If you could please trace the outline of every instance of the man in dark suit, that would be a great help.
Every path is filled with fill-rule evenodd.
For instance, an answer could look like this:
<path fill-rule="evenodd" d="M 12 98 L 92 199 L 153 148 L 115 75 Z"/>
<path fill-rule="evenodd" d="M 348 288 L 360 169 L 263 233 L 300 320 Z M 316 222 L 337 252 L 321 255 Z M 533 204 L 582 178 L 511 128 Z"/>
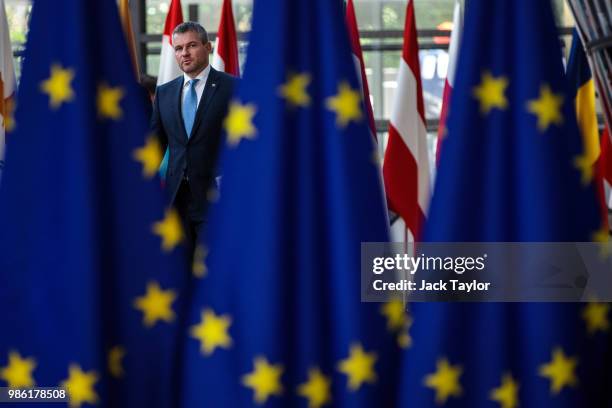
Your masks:
<path fill-rule="evenodd" d="M 212 47 L 205 29 L 197 23 L 185 22 L 175 28 L 172 37 L 176 60 L 184 74 L 176 79 L 158 87 L 155 98 L 152 117 L 152 131 L 157 135 L 164 150 L 169 149 L 169 157 L 166 176 L 166 188 L 169 194 L 170 202 L 174 204 L 184 223 L 187 241 L 192 250 L 197 242 L 199 233 L 205 221 L 205 213 L 207 205 L 207 196 L 215 185 L 217 159 L 221 143 L 222 124 L 227 112 L 235 79 L 231 76 L 213 69 L 208 62 Z"/>

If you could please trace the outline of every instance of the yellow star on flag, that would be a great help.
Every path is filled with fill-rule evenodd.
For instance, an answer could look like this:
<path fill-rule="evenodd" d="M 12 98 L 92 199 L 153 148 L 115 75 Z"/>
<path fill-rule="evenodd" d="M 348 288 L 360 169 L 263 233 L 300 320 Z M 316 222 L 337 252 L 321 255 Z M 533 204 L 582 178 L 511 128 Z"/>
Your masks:
<path fill-rule="evenodd" d="M 126 352 L 124 348 L 120 346 L 116 346 L 111 348 L 109 352 L 107 361 L 108 369 L 111 375 L 116 378 L 121 378 L 124 374 L 122 363 L 123 357 L 125 356 Z"/>
<path fill-rule="evenodd" d="M 256 403 L 261 404 L 265 403 L 270 396 L 278 396 L 282 394 L 283 388 L 280 380 L 284 369 L 281 364 L 273 365 L 270 364 L 265 357 L 256 357 L 254 360 L 254 370 L 250 373 L 243 375 L 242 380 L 242 384 L 254 391 L 254 399 Z"/>
<path fill-rule="evenodd" d="M 486 71 L 481 75 L 481 83 L 477 86 L 473 88 L 473 96 L 479 101 L 481 114 L 485 115 L 489 113 L 492 109 L 497 108 L 504 111 L 508 106 L 508 101 L 505 95 L 505 91 L 508 85 L 508 80 L 505 76 L 493 77 L 490 72 Z"/>
<path fill-rule="evenodd" d="M 152 229 L 155 234 L 161 237 L 162 241 L 162 247 L 163 251 L 168 252 L 172 251 L 184 238 L 182 226 L 180 218 L 176 210 L 172 208 L 166 211 L 164 219 L 154 224 Z"/>
<path fill-rule="evenodd" d="M 349 83 L 344 80 L 338 87 L 338 94 L 326 99 L 326 107 L 336 114 L 336 124 L 341 128 L 345 128 L 350 121 L 358 122 L 362 119 L 361 98 L 361 93 L 357 90 L 352 89 Z"/>
<path fill-rule="evenodd" d="M 66 388 L 70 407 L 80 407 L 83 403 L 96 404 L 99 398 L 94 389 L 95 384 L 98 380 L 98 376 L 95 371 L 83 372 L 78 364 L 71 364 L 69 367 L 69 377 L 61 383 L 61 387 Z"/>
<path fill-rule="evenodd" d="M 348 388 L 352 391 L 357 391 L 363 383 L 368 383 L 372 384 L 376 382 L 377 376 L 374 367 L 377 357 L 376 353 L 369 353 L 365 352 L 360 344 L 354 344 L 350 346 L 348 358 L 340 361 L 338 365 L 338 370 L 343 373 L 348 377 Z"/>
<path fill-rule="evenodd" d="M 387 321 L 387 329 L 392 332 L 398 331 L 402 329 L 405 325 L 408 317 L 405 308 L 404 304 L 401 300 L 395 299 L 382 305 L 380 310 L 382 314 L 386 317 Z"/>
<path fill-rule="evenodd" d="M 561 94 L 554 94 L 548 85 L 543 85 L 540 89 L 540 94 L 538 99 L 530 100 L 527 104 L 527 110 L 532 113 L 537 117 L 538 121 L 537 125 L 539 130 L 542 132 L 546 131 L 551 124 L 560 125 L 563 123 L 563 117 L 561 112 L 561 108 L 563 104 L 564 98 Z"/>
<path fill-rule="evenodd" d="M 143 176 L 149 179 L 153 177 L 158 171 L 162 158 L 161 146 L 157 138 L 153 135 L 149 135 L 146 140 L 144 146 L 133 151 L 133 158 L 142 164 L 143 168 Z"/>
<path fill-rule="evenodd" d="M 159 319 L 166 322 L 173 322 L 175 315 L 172 309 L 172 304 L 177 296 L 175 291 L 171 290 L 162 290 L 157 282 L 153 281 L 148 283 L 146 294 L 143 296 L 136 298 L 134 302 L 134 307 L 144 313 L 143 321 L 144 325 L 151 328 Z"/>
<path fill-rule="evenodd" d="M 605 259 L 610 255 L 610 246 L 609 242 L 610 234 L 607 226 L 603 226 L 592 235 L 592 241 L 599 243 L 600 256 Z"/>
<path fill-rule="evenodd" d="M 598 331 L 607 332 L 611 326 L 608 317 L 610 309 L 610 304 L 606 303 L 590 302 L 583 310 L 582 316 L 586 323 L 588 332 L 589 334 L 593 334 Z"/>
<path fill-rule="evenodd" d="M 232 148 L 238 145 L 242 139 L 254 139 L 257 132 L 253 123 L 253 119 L 256 112 L 256 106 L 253 104 L 242 104 L 238 101 L 233 101 L 230 105 L 228 114 L 224 122 L 224 126 L 227 133 L 228 143 Z"/>
<path fill-rule="evenodd" d="M 205 262 L 208 252 L 207 248 L 200 244 L 195 248 L 194 254 L 192 268 L 193 275 L 198 278 L 202 278 L 206 275 L 207 267 Z"/>
<path fill-rule="evenodd" d="M 331 402 L 331 380 L 322 374 L 318 368 L 309 369 L 308 380 L 297 387 L 298 396 L 299 395 L 307 399 L 309 408 L 319 408 Z"/>
<path fill-rule="evenodd" d="M 583 186 L 588 186 L 593 179 L 594 168 L 594 164 L 590 158 L 586 155 L 580 155 L 575 157 L 573 163 L 575 168 L 579 170 L 581 174 L 581 182 Z"/>
<path fill-rule="evenodd" d="M 205 309 L 201 314 L 201 322 L 198 324 L 191 327 L 190 331 L 190 335 L 201 342 L 201 350 L 203 354 L 208 356 L 212 354 L 217 347 L 230 348 L 232 344 L 232 340 L 228 332 L 231 323 L 231 319 L 229 315 L 216 315 L 212 309 Z"/>
<path fill-rule="evenodd" d="M 406 322 L 405 320 L 404 326 L 398 335 L 397 339 L 398 345 L 400 348 L 405 349 L 411 346 L 412 344 L 412 339 L 410 335 L 409 330 L 413 322 L 412 317 L 411 319 L 408 315 Z"/>
<path fill-rule="evenodd" d="M 5 380 L 9 388 L 26 388 L 35 386 L 35 382 L 32 374 L 34 369 L 36 368 L 36 361 L 32 358 L 22 358 L 18 352 L 14 351 L 10 351 L 8 357 L 8 365 L 0 369 L 0 379 Z"/>
<path fill-rule="evenodd" d="M 120 87 L 110 87 L 105 83 L 103 83 L 98 86 L 98 94 L 97 99 L 98 113 L 100 117 L 116 120 L 120 119 L 124 115 L 119 103 L 124 96 L 124 90 Z"/>
<path fill-rule="evenodd" d="M 61 65 L 53 64 L 51 68 L 51 73 L 49 78 L 44 81 L 42 81 L 40 86 L 42 91 L 50 97 L 50 107 L 53 109 L 58 109 L 61 105 L 63 103 L 73 100 L 74 96 L 74 92 L 71 86 L 71 83 L 75 75 L 74 70 L 70 69 L 64 69 Z"/>
<path fill-rule="evenodd" d="M 499 403 L 501 408 L 518 408 L 518 391 L 519 387 L 518 383 L 514 380 L 511 374 L 506 374 L 502 377 L 502 381 L 500 387 L 493 389 L 490 394 L 490 399 Z"/>
<path fill-rule="evenodd" d="M 279 94 L 286 99 L 289 104 L 295 107 L 306 107 L 310 105 L 311 99 L 306 90 L 311 81 L 311 76 L 308 74 L 290 74 L 287 82 L 279 87 Z"/>
<path fill-rule="evenodd" d="M 436 368 L 436 372 L 425 377 L 425 385 L 430 388 L 434 389 L 436 394 L 435 399 L 437 404 L 442 404 L 446 402 L 448 398 L 452 396 L 457 397 L 462 394 L 462 388 L 459 380 L 463 370 L 461 366 L 453 366 L 449 364 L 448 360 L 445 358 L 437 361 Z"/>
<path fill-rule="evenodd" d="M 561 348 L 556 348 L 552 354 L 552 359 L 549 363 L 541 365 L 538 373 L 551 381 L 551 391 L 553 394 L 557 394 L 566 386 L 576 386 L 578 382 L 575 372 L 576 367 L 578 363 L 578 359 L 573 357 L 566 356 Z"/>

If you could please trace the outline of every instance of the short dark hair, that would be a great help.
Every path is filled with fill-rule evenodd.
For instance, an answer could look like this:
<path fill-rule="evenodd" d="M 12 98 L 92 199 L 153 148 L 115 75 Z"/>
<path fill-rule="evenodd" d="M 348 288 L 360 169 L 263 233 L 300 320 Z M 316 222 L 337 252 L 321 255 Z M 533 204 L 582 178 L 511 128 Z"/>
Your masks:
<path fill-rule="evenodd" d="M 184 22 L 175 27 L 172 34 L 172 38 L 176 34 L 180 34 L 188 32 L 193 32 L 197 33 L 202 43 L 205 44 L 209 41 L 207 32 L 202 25 L 196 22 L 188 21 L 189 22 Z"/>

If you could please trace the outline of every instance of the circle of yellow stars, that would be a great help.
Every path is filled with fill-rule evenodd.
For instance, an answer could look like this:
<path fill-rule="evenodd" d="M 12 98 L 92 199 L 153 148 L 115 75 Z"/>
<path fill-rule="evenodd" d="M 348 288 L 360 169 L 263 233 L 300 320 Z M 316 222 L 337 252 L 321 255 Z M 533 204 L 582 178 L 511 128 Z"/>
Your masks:
<path fill-rule="evenodd" d="M 254 370 L 242 376 L 242 384 L 246 387 L 252 389 L 254 393 L 254 401 L 258 404 L 264 404 L 270 397 L 282 395 L 284 390 L 281 380 L 284 369 L 283 364 L 271 364 L 265 356 L 257 356 L 254 360 Z M 340 361 L 337 367 L 338 371 L 346 375 L 349 391 L 356 392 L 366 383 L 373 384 L 378 379 L 374 368 L 377 358 L 376 354 L 372 352 L 366 352 L 358 342 L 350 346 L 348 357 Z M 308 379 L 296 387 L 296 394 L 308 400 L 308 407 L 318 408 L 331 403 L 332 395 L 331 387 L 332 381 L 330 377 L 325 375 L 318 367 L 312 367 L 308 372 Z"/>
<path fill-rule="evenodd" d="M 210 308 L 202 311 L 201 322 L 191 327 L 191 335 L 200 341 L 203 354 L 210 355 L 218 348 L 229 348 L 233 342 L 228 332 L 232 319 L 226 315 L 216 315 Z M 272 396 L 283 394 L 281 379 L 284 369 L 281 364 L 270 364 L 266 357 L 255 357 L 253 371 L 242 377 L 243 386 L 253 389 L 256 403 L 264 403 Z M 173 290 L 162 290 L 157 282 L 147 284 L 147 293 L 134 301 L 134 307 L 142 311 L 145 326 L 152 327 L 158 320 L 170 322 L 175 318 L 171 306 L 177 295 Z M 359 343 L 350 346 L 349 357 L 339 362 L 337 369 L 347 376 L 348 389 L 356 391 L 365 383 L 375 383 L 377 378 L 374 368 L 377 358 L 376 353 L 367 353 Z M 336 125 L 343 129 L 352 121 L 357 122 L 362 119 L 361 94 L 344 81 L 339 84 L 337 94 L 326 99 L 326 108 L 336 114 Z M 566 356 L 560 347 L 553 350 L 551 361 L 540 366 L 539 374 L 551 381 L 551 393 L 557 394 L 565 387 L 578 385 L 575 370 L 578 363 L 577 358 Z M 95 371 L 84 372 L 78 364 L 70 364 L 68 378 L 60 384 L 67 388 L 70 407 L 78 407 L 85 403 L 95 404 L 99 399 L 94 389 L 98 376 Z M 555 94 L 548 85 L 542 85 L 538 98 L 528 101 L 526 110 L 536 116 L 538 129 L 543 132 L 553 125 L 563 124 L 561 109 L 564 96 Z M 453 366 L 444 358 L 437 362 L 436 372 L 425 377 L 425 386 L 435 389 L 437 403 L 445 403 L 450 396 L 461 396 L 462 390 L 459 380 L 463 370 L 461 366 Z M 254 104 L 244 104 L 233 102 L 224 124 L 228 134 L 228 143 L 233 146 L 238 145 L 242 139 L 254 139 L 257 133 L 253 120 L 257 110 Z M 72 84 L 75 74 L 73 70 L 54 64 L 49 78 L 40 83 L 40 88 L 49 98 L 50 107 L 55 110 L 74 99 Z M 474 87 L 473 94 L 479 101 L 481 114 L 487 114 L 494 109 L 506 110 L 508 103 L 505 93 L 509 81 L 504 77 L 495 77 L 489 72 L 484 72 L 480 86 Z M 37 365 L 33 358 L 22 358 L 18 352 L 10 351 L 8 358 L 8 365 L 0 369 L 0 378 L 11 387 L 29 387 L 35 384 L 33 373 Z M 331 402 L 331 380 L 323 374 L 319 368 L 311 368 L 308 373 L 308 380 L 297 387 L 297 393 L 308 400 L 308 406 L 317 408 Z M 286 83 L 279 87 L 278 91 L 291 107 L 308 107 L 312 101 L 306 90 L 312 79 L 309 74 L 290 74 Z M 123 89 L 102 83 L 98 88 L 97 106 L 99 117 L 117 120 L 124 116 L 120 104 L 124 94 Z M 180 220 L 174 210 L 167 210 L 164 219 L 153 225 L 153 232 L 161 237 L 163 251 L 171 251 L 183 238 Z M 155 136 L 148 136 L 143 147 L 135 150 L 133 154 L 134 159 L 142 164 L 144 177 L 152 179 L 161 161 L 161 147 Z M 499 403 L 502 408 L 518 407 L 518 384 L 511 374 L 503 374 L 500 387 L 491 390 L 490 399 Z M 591 303 L 582 312 L 589 333 L 609 330 L 609 304 Z M 411 321 L 400 301 L 392 301 L 382 306 L 381 312 L 387 319 L 387 328 L 391 331 L 407 330 Z M 123 376 L 122 360 L 126 353 L 124 347 L 116 346 L 108 352 L 108 370 L 116 378 Z M 194 264 L 193 274 L 203 276 L 205 269 Z M 577 160 L 576 165 L 581 169 L 587 165 Z M 403 339 L 404 347 L 409 344 L 409 337 Z"/>
<path fill-rule="evenodd" d="M 64 104 L 74 100 L 75 94 L 72 84 L 76 74 L 74 70 L 57 63 L 51 65 L 49 77 L 40 83 L 40 90 L 49 97 L 49 104 L 52 110 L 57 110 Z M 125 95 L 125 90 L 121 87 L 113 87 L 106 82 L 102 82 L 98 85 L 97 94 L 97 107 L 98 115 L 101 119 L 120 120 L 123 116 L 123 111 L 120 104 Z M 142 164 L 143 177 L 151 180 L 156 174 L 162 159 L 161 146 L 155 135 L 150 135 L 146 138 L 144 146 L 133 150 L 133 159 Z M 179 217 L 174 210 L 167 210 L 164 219 L 153 224 L 153 232 L 162 238 L 162 251 L 171 252 L 183 239 L 183 233 Z"/>

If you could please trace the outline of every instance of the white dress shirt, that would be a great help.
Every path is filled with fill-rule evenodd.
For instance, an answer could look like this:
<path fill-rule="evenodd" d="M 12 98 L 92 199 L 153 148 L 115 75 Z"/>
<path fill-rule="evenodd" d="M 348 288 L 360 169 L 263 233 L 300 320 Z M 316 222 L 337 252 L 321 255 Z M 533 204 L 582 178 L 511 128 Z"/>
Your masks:
<path fill-rule="evenodd" d="M 194 79 L 199 79 L 195 86 L 195 91 L 196 91 L 198 107 L 209 75 L 211 67 L 210 64 Z M 189 89 L 189 82 L 191 79 L 188 75 L 184 73 L 184 84 L 182 90 L 182 95 L 181 99 L 184 103 L 185 98 Z"/>

